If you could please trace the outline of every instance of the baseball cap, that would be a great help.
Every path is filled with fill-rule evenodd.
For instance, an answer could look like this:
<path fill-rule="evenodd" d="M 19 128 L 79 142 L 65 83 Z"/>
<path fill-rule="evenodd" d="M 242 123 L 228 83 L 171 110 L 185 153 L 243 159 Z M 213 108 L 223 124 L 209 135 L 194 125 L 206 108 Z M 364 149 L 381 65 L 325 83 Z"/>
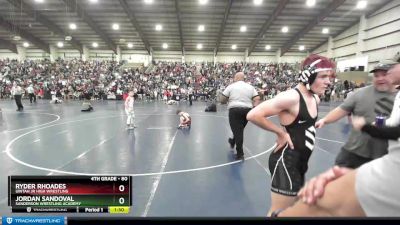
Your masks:
<path fill-rule="evenodd" d="M 385 61 L 381 61 L 373 68 L 374 69 L 369 72 L 372 73 L 373 73 L 379 70 L 387 71 L 394 65 L 398 63 L 398 62 L 391 60 L 383 60 Z"/>
<path fill-rule="evenodd" d="M 393 60 L 398 63 L 400 63 L 400 52 L 399 52 L 394 56 Z"/>

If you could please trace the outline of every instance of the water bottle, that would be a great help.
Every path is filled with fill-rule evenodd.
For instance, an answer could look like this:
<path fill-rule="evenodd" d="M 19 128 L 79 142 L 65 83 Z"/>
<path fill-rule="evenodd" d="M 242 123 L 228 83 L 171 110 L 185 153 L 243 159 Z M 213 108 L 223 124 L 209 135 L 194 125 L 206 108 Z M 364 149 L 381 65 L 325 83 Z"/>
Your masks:
<path fill-rule="evenodd" d="M 375 121 L 375 125 L 378 127 L 383 127 L 385 124 L 385 116 L 384 116 L 381 114 L 380 114 L 376 116 Z"/>

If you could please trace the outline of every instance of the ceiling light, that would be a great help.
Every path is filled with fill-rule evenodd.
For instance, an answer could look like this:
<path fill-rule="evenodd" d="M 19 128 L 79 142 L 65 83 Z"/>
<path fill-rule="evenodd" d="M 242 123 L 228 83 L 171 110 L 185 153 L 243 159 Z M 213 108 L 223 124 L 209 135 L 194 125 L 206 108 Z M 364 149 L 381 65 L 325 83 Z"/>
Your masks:
<path fill-rule="evenodd" d="M 144 3 L 147 4 L 152 4 L 153 2 L 153 0 L 144 0 Z"/>
<path fill-rule="evenodd" d="M 199 25 L 198 27 L 198 31 L 202 32 L 203 31 L 205 30 L 205 26 L 203 25 Z"/>
<path fill-rule="evenodd" d="M 271 46 L 270 45 L 266 45 L 265 48 L 266 50 L 270 50 L 271 48 Z"/>
<path fill-rule="evenodd" d="M 76 30 L 77 28 L 77 27 L 75 23 L 71 23 L 70 22 L 69 27 L 71 30 Z"/>
<path fill-rule="evenodd" d="M 299 48 L 300 52 L 301 51 L 305 50 L 305 46 L 304 45 L 300 45 Z"/>
<path fill-rule="evenodd" d="M 65 40 L 68 41 L 72 40 L 72 37 L 70 36 L 65 36 Z"/>
<path fill-rule="evenodd" d="M 323 34 L 328 34 L 329 32 L 329 28 L 323 28 L 322 31 Z"/>
<path fill-rule="evenodd" d="M 156 31 L 161 31 L 163 27 L 161 26 L 163 25 L 157 24 L 155 27 Z"/>
<path fill-rule="evenodd" d="M 119 28 L 119 24 L 114 23 L 113 25 L 112 23 L 112 29 L 115 30 L 119 30 L 120 26 Z"/>
<path fill-rule="evenodd" d="M 127 46 L 129 48 L 133 48 L 133 44 L 132 43 L 128 43 Z"/>
<path fill-rule="evenodd" d="M 208 3 L 208 0 L 199 0 L 199 4 L 202 5 L 204 5 Z"/>
<path fill-rule="evenodd" d="M 162 48 L 167 49 L 168 48 L 168 44 L 167 43 L 163 43 Z"/>
<path fill-rule="evenodd" d="M 60 49 L 61 48 L 64 46 L 63 42 L 58 42 L 57 45 Z"/>
<path fill-rule="evenodd" d="M 362 9 L 366 8 L 367 4 L 367 1 L 363 0 L 361 0 L 357 2 L 356 8 L 358 9 Z"/>
<path fill-rule="evenodd" d="M 261 5 L 263 1 L 264 0 L 253 0 L 254 5 Z"/>
<path fill-rule="evenodd" d="M 202 49 L 203 47 L 203 45 L 201 44 L 197 44 L 197 49 Z"/>
<path fill-rule="evenodd" d="M 16 34 L 13 38 L 13 40 L 17 41 L 21 40 L 21 37 L 17 35 Z"/>
<path fill-rule="evenodd" d="M 92 45 L 92 47 L 97 48 L 98 47 L 98 43 L 97 42 L 93 42 Z"/>
<path fill-rule="evenodd" d="M 90 3 L 97 3 L 99 1 L 97 0 L 89 0 Z"/>
<path fill-rule="evenodd" d="M 233 45 L 232 46 L 231 48 L 234 50 L 237 49 L 237 45 L 235 44 Z"/>
<path fill-rule="evenodd" d="M 247 31 L 247 27 L 243 25 L 243 26 L 240 27 L 240 32 L 246 32 Z"/>
<path fill-rule="evenodd" d="M 27 48 L 28 47 L 31 45 L 27 42 L 24 42 L 23 45 L 23 47 Z"/>
<path fill-rule="evenodd" d="M 312 7 L 315 6 L 316 2 L 316 0 L 307 0 L 306 3 L 306 4 L 308 7 Z"/>
<path fill-rule="evenodd" d="M 282 27 L 281 31 L 284 33 L 286 33 L 290 30 L 289 29 L 287 26 L 283 26 L 285 27 Z"/>
<path fill-rule="evenodd" d="M 43 0 L 35 0 L 36 3 L 43 3 L 45 1 Z"/>

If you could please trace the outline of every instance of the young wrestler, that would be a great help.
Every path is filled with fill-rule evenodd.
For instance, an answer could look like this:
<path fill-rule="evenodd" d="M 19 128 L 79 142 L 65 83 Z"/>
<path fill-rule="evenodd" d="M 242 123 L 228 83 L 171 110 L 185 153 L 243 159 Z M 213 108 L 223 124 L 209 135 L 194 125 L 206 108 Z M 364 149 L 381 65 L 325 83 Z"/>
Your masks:
<path fill-rule="evenodd" d="M 125 111 L 128 117 L 127 120 L 127 129 L 131 129 L 136 128 L 135 124 L 134 123 L 134 117 L 135 119 L 134 110 L 134 92 L 132 91 L 130 91 L 128 96 L 125 101 Z"/>
<path fill-rule="evenodd" d="M 304 184 L 305 174 L 308 168 L 308 161 L 314 148 L 315 140 L 315 124 L 318 114 L 317 106 L 320 101 L 318 95 L 323 94 L 325 90 L 331 83 L 330 79 L 334 73 L 334 64 L 327 58 L 317 55 L 310 55 L 303 63 L 299 79 L 300 83 L 293 89 L 280 93 L 275 97 L 262 103 L 250 111 L 247 116 L 247 119 L 263 129 L 274 132 L 277 136 L 276 147 L 269 157 L 269 169 L 272 175 L 271 182 L 271 198 L 272 204 L 268 216 L 273 211 L 287 207 L 293 204 L 296 200 L 297 193 Z M 268 119 L 271 115 L 278 115 L 279 121 L 282 126 L 278 126 Z"/>
<path fill-rule="evenodd" d="M 180 123 L 178 127 L 178 129 L 185 128 L 190 128 L 191 126 L 191 115 L 190 117 L 189 113 L 181 111 L 182 110 L 177 110 L 177 115 L 179 115 L 180 119 Z"/>

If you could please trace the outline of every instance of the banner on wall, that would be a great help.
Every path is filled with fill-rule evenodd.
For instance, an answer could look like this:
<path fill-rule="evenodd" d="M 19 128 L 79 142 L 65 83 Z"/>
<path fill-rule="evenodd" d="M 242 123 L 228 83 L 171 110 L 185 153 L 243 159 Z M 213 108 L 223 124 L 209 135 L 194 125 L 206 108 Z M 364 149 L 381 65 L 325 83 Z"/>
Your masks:
<path fill-rule="evenodd" d="M 342 60 L 337 61 L 337 68 L 338 72 L 347 72 L 356 71 L 367 72 L 368 66 L 368 56 L 364 56 L 362 57 L 358 57 Z"/>

